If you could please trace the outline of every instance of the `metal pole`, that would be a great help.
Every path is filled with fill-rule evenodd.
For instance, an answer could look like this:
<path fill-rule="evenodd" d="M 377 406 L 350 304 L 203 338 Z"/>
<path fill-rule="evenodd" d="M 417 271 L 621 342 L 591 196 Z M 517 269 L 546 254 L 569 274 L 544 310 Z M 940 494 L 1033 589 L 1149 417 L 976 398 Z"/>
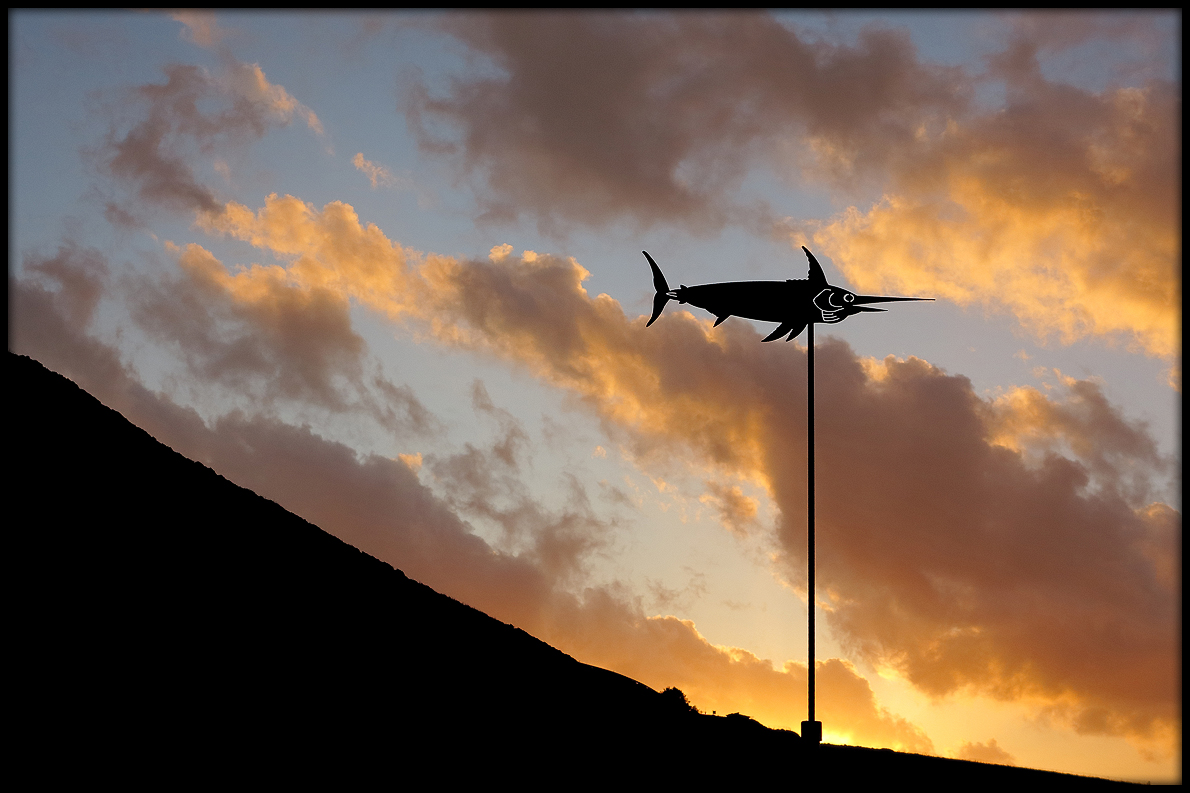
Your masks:
<path fill-rule="evenodd" d="M 808 721 L 803 723 L 802 736 L 811 746 L 821 743 L 821 722 L 816 720 L 815 705 L 816 662 L 815 657 L 815 483 L 814 466 L 815 462 L 814 377 L 814 322 L 809 322 L 808 329 L 807 363 L 808 367 L 808 501 L 807 505 L 808 529 L 807 563 L 808 571 Z"/>

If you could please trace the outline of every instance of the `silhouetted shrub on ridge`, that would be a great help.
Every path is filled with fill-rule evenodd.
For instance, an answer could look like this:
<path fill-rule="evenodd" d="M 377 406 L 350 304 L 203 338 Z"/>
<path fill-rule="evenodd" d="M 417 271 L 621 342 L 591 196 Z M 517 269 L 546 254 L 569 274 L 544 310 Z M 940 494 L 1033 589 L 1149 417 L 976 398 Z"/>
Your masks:
<path fill-rule="evenodd" d="M 679 689 L 675 687 L 670 687 L 663 690 L 662 695 L 666 704 L 667 709 L 676 714 L 693 715 L 697 715 L 701 713 L 696 707 L 691 704 L 685 694 Z"/>

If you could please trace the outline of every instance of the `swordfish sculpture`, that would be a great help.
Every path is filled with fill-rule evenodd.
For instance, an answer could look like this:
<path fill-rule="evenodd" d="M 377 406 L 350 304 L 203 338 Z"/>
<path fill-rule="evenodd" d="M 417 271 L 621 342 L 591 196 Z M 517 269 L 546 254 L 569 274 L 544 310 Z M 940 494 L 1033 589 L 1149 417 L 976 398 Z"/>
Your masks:
<path fill-rule="evenodd" d="M 848 290 L 828 284 L 821 266 L 812 253 L 803 246 L 809 261 L 808 278 L 782 281 L 745 281 L 686 286 L 671 291 L 661 270 L 649 254 L 642 251 L 651 268 L 655 290 L 652 315 L 646 327 L 655 322 L 670 299 L 705 309 L 716 316 L 715 327 L 731 316 L 780 323 L 779 327 L 761 341 L 770 342 L 785 336 L 788 341 L 799 335 L 810 323 L 837 323 L 854 314 L 886 311 L 868 306 L 877 303 L 934 300 L 930 298 L 856 295 Z"/>

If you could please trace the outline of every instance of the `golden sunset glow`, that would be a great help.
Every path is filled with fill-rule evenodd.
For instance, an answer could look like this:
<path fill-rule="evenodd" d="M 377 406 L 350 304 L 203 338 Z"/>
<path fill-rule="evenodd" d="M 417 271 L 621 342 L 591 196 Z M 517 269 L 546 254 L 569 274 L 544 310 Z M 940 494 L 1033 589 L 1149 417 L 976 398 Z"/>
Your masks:
<path fill-rule="evenodd" d="M 1112 338 L 1156 356 L 1174 358 L 1180 352 L 1180 224 L 1178 220 L 1171 120 L 1176 114 L 1175 97 L 1161 90 L 1120 89 L 1074 108 L 1043 105 L 1048 100 L 1041 90 L 1026 111 L 1049 124 L 1048 114 L 1071 113 L 1103 123 L 1102 132 L 1091 137 L 1066 128 L 1069 156 L 1050 157 L 1037 147 L 1035 127 L 1018 118 L 995 116 L 947 128 L 933 144 L 939 156 L 928 168 L 899 176 L 903 191 L 888 194 L 867 212 L 851 207 L 809 234 L 816 246 L 831 250 L 840 268 L 861 291 L 932 295 L 962 304 L 1011 311 L 1029 331 L 1044 339 L 1053 335 L 1065 343 L 1090 335 Z"/>
<path fill-rule="evenodd" d="M 797 731 L 807 715 L 807 623 L 817 614 L 817 709 L 825 741 L 1151 782 L 1180 780 L 1181 480 L 1181 94 L 1180 13 L 484 13 L 293 16 L 184 11 L 134 14 L 12 13 L 10 350 L 42 361 L 167 445 L 423 583 L 574 656 L 660 690 L 677 686 L 697 709 Z M 716 314 L 679 287 L 757 280 L 790 295 L 811 268 L 804 244 L 831 286 L 860 295 L 930 298 L 818 323 L 792 341 L 761 342 L 777 323 Z M 807 593 L 808 339 L 814 339 L 816 588 Z M 669 300 L 648 326 L 655 291 Z"/>

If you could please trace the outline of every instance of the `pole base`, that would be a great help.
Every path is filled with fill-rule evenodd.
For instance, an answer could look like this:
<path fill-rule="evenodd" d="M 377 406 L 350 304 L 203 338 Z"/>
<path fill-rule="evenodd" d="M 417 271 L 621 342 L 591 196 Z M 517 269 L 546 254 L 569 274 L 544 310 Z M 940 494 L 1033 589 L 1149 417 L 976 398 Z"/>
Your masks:
<path fill-rule="evenodd" d="M 820 745 L 822 738 L 822 721 L 801 721 L 801 736 L 803 740 L 811 745 Z"/>

